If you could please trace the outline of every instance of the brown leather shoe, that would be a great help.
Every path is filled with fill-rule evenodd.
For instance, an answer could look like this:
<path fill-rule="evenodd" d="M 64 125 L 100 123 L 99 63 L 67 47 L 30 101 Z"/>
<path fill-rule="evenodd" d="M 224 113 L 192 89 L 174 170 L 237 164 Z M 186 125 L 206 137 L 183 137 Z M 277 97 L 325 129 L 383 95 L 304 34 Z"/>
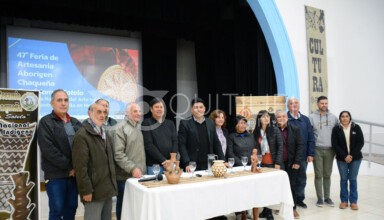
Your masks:
<path fill-rule="evenodd" d="M 341 202 L 340 206 L 338 207 L 341 209 L 346 209 L 348 207 L 348 203 L 346 202 Z"/>
<path fill-rule="evenodd" d="M 294 213 L 294 219 L 299 219 L 300 217 L 299 213 L 295 210 L 293 211 Z"/>
<path fill-rule="evenodd" d="M 359 209 L 357 204 L 355 203 L 353 203 L 350 205 L 352 210 L 358 210 Z"/>

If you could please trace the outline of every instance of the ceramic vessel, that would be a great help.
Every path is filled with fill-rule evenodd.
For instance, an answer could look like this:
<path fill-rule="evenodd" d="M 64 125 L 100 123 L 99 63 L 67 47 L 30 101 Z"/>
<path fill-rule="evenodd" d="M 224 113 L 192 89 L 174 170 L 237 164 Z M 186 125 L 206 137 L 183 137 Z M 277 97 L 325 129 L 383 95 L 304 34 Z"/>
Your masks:
<path fill-rule="evenodd" d="M 212 164 L 211 170 L 214 176 L 217 177 L 223 177 L 226 173 L 227 169 L 225 165 L 223 160 L 215 160 L 213 166 Z"/>
<path fill-rule="evenodd" d="M 171 184 L 175 184 L 179 183 L 180 179 L 181 176 L 183 172 L 180 168 L 179 165 L 180 161 L 177 161 L 176 157 L 176 153 L 171 153 L 171 156 L 169 164 L 166 168 L 165 166 L 164 176 L 165 174 L 168 183 Z"/>

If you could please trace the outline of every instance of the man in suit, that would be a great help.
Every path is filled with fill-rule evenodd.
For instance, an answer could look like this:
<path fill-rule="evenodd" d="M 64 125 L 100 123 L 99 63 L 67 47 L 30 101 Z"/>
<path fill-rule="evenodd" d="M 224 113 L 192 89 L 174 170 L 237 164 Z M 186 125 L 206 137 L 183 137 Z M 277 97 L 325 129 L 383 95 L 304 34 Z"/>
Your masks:
<path fill-rule="evenodd" d="M 215 126 L 214 122 L 210 119 L 204 116 L 206 108 L 204 102 L 201 98 L 196 98 L 191 101 L 191 106 L 192 117 L 189 119 L 180 121 L 179 129 L 178 134 L 179 146 L 179 150 L 181 157 L 181 166 L 185 167 L 185 171 L 190 172 L 189 163 L 191 161 L 196 161 L 196 170 L 206 170 L 208 167 L 208 161 L 207 154 L 216 154 L 221 161 L 225 159 L 224 155 L 222 151 L 221 145 L 217 135 Z"/>

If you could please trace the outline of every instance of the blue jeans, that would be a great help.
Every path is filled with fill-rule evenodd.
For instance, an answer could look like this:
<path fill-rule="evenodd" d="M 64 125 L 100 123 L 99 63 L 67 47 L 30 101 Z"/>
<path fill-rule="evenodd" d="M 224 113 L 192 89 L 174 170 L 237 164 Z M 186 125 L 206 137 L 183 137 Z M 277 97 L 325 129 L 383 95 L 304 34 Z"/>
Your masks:
<path fill-rule="evenodd" d="M 68 177 L 70 178 L 66 178 L 50 179 L 46 184 L 46 189 L 49 200 L 49 220 L 75 220 L 76 210 L 78 206 L 78 192 L 76 183 L 76 179 L 72 177 Z"/>
<path fill-rule="evenodd" d="M 305 161 L 301 161 L 300 166 L 297 177 L 296 182 L 296 186 L 297 202 L 303 202 L 305 198 L 305 190 L 307 179 L 307 173 L 306 175 L 307 167 L 308 163 Z"/>
<path fill-rule="evenodd" d="M 117 220 L 120 220 L 121 218 L 122 205 L 124 196 L 125 186 L 126 180 L 117 180 L 118 193 L 116 203 L 116 214 Z"/>
<path fill-rule="evenodd" d="M 150 175 L 154 175 L 153 170 L 153 166 L 147 166 L 147 174 Z M 160 170 L 159 174 L 163 174 L 163 170 L 164 170 L 162 166 L 160 166 Z"/>
<path fill-rule="evenodd" d="M 350 163 L 345 163 L 347 162 L 337 160 L 338 170 L 339 168 L 340 180 L 340 196 L 341 202 L 347 202 L 348 204 L 348 199 L 350 203 L 357 203 L 358 196 L 357 187 L 357 177 L 359 170 L 361 162 L 361 158 L 360 160 L 354 160 Z M 349 196 L 348 193 L 348 180 L 349 182 Z"/>

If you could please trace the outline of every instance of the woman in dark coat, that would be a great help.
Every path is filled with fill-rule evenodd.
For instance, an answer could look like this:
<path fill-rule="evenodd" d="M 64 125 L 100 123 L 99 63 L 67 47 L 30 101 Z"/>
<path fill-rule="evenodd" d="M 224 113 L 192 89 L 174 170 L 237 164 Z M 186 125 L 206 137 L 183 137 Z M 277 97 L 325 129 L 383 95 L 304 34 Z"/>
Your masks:
<path fill-rule="evenodd" d="M 351 115 L 349 111 L 342 111 L 339 116 L 340 124 L 334 127 L 332 133 L 332 146 L 336 153 L 336 157 L 338 168 L 340 175 L 340 195 L 341 203 L 339 207 L 340 209 L 344 209 L 348 207 L 348 201 L 350 202 L 350 206 L 352 210 L 358 210 L 357 199 L 358 201 L 357 182 L 357 177 L 362 159 L 362 154 L 361 150 L 364 145 L 364 139 L 362 131 L 359 125 L 353 122 Z M 349 182 L 349 193 L 348 190 L 348 180 Z"/>
<path fill-rule="evenodd" d="M 253 132 L 256 140 L 256 144 L 257 144 L 256 148 L 259 149 L 262 156 L 261 166 L 264 167 L 274 167 L 272 168 L 280 169 L 283 164 L 283 141 L 281 133 L 277 127 L 272 124 L 271 120 L 271 116 L 268 111 L 264 110 L 260 110 L 257 116 L 256 126 Z M 265 207 L 258 217 L 263 218 L 267 218 L 267 220 L 273 220 L 274 218 L 272 214 L 272 210 Z"/>

